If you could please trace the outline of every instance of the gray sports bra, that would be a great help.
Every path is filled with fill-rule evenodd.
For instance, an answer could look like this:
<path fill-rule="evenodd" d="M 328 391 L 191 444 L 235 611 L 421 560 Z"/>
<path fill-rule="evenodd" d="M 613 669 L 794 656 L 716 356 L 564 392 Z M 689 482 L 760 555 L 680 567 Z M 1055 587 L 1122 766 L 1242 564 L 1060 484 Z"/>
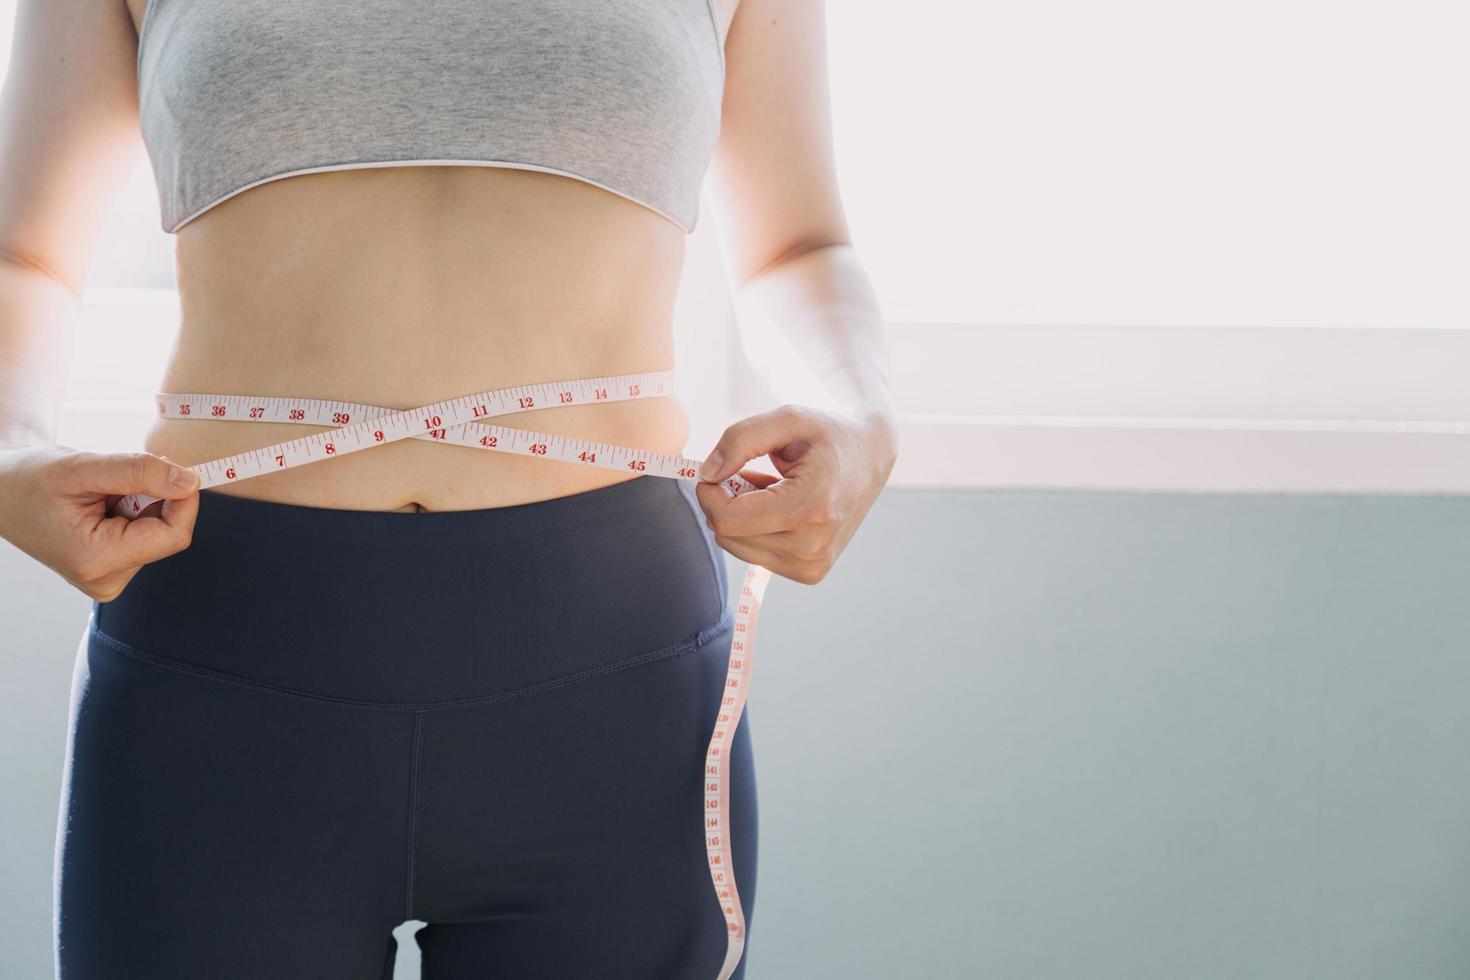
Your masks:
<path fill-rule="evenodd" d="M 700 185 L 718 132 L 724 77 L 723 51 L 712 0 L 149 0 L 141 25 L 138 46 L 139 121 L 158 185 L 163 229 L 170 233 L 225 199 L 264 182 L 305 173 L 411 164 L 478 165 L 544 171 L 584 181 L 642 204 L 690 232 L 697 220 Z"/>

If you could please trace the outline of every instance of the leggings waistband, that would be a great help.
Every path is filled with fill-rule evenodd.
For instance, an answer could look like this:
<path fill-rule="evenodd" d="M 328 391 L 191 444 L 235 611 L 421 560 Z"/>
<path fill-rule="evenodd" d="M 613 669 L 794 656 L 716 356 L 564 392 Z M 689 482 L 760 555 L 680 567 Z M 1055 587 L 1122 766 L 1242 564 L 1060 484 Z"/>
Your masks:
<path fill-rule="evenodd" d="M 725 563 L 687 481 L 644 475 L 585 492 L 530 503 L 480 510 L 416 513 L 343 510 L 269 502 L 202 490 L 192 543 L 186 550 L 143 567 L 115 601 L 94 604 L 93 628 L 117 650 L 317 697 L 387 705 L 427 705 L 506 695 L 650 656 L 673 655 L 698 648 L 730 627 Z"/>

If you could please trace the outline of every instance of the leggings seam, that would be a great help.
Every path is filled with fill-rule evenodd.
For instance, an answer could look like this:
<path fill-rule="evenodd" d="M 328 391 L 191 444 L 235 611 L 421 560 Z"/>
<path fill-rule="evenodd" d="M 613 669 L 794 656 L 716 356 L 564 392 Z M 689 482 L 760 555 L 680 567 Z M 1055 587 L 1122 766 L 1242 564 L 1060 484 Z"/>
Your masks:
<path fill-rule="evenodd" d="M 715 588 L 718 594 L 722 614 L 728 614 L 728 589 L 723 581 L 719 565 L 722 561 L 710 536 L 706 534 L 706 521 L 694 491 L 693 484 L 688 484 L 688 491 L 684 493 L 686 485 L 685 481 L 681 480 L 676 482 L 698 533 L 704 545 L 709 560 Z"/>
<path fill-rule="evenodd" d="M 414 727 L 410 767 L 408 828 L 406 862 L 406 875 L 405 920 L 413 919 L 416 849 L 419 818 L 420 781 L 424 720 L 424 710 L 414 712 Z"/>
<path fill-rule="evenodd" d="M 334 697 L 256 681 L 226 672 L 194 665 L 143 651 L 108 634 L 93 623 L 91 635 L 117 653 L 160 668 L 278 696 L 318 703 L 368 710 L 427 712 L 500 703 L 540 694 L 606 675 L 682 656 L 697 651 L 733 627 L 733 613 L 725 607 L 719 619 L 682 642 L 509 691 L 465 698 L 425 702 L 388 702 Z"/>

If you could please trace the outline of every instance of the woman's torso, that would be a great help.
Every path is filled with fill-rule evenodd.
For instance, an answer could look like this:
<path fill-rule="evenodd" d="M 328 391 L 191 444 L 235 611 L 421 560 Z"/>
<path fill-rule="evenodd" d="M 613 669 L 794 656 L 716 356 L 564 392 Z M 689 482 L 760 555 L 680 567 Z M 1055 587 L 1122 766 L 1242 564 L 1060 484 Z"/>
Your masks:
<path fill-rule="evenodd" d="M 162 391 L 295 395 L 405 408 L 492 388 L 561 379 L 673 368 L 672 310 L 684 252 L 685 231 L 662 214 L 601 188 L 565 176 L 496 167 L 410 165 L 305 174 L 266 182 L 219 202 L 177 230 L 176 249 L 182 317 L 178 339 L 158 385 Z M 502 506 L 571 494 L 631 478 L 616 472 L 410 440 L 220 488 L 220 492 L 314 506 L 380 510 L 452 510 Z M 688 416 L 676 396 L 563 408 L 502 419 L 506 425 L 664 451 L 682 451 L 688 434 Z M 299 436 L 311 430 L 290 424 L 157 420 L 149 430 L 144 448 L 190 465 Z M 143 20 L 144 0 L 127 0 L 136 24 Z"/>

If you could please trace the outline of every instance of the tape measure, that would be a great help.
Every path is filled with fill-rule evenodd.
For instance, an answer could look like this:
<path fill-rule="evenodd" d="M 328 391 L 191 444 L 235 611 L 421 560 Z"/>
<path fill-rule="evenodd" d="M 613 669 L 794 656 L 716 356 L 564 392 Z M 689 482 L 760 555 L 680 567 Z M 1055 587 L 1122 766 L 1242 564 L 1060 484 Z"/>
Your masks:
<path fill-rule="evenodd" d="M 201 490 L 413 438 L 495 452 L 504 452 L 669 478 L 697 480 L 701 461 L 682 456 L 494 425 L 486 419 L 567 405 L 630 400 L 671 394 L 675 385 L 672 370 L 550 382 L 486 391 L 407 410 L 329 400 L 233 394 L 157 394 L 157 413 L 162 418 L 290 423 L 332 427 L 326 431 L 188 467 L 199 476 Z M 742 715 L 749 690 L 756 623 L 771 572 L 763 566 L 749 565 L 737 599 L 726 679 L 705 762 L 702 819 L 711 880 L 727 926 L 727 952 L 717 980 L 729 980 L 744 953 L 746 925 L 734 873 L 729 835 L 729 792 L 726 754 Z M 157 498 L 129 494 L 114 507 L 118 514 L 134 519 Z M 736 474 L 721 483 L 732 496 L 758 487 Z"/>

